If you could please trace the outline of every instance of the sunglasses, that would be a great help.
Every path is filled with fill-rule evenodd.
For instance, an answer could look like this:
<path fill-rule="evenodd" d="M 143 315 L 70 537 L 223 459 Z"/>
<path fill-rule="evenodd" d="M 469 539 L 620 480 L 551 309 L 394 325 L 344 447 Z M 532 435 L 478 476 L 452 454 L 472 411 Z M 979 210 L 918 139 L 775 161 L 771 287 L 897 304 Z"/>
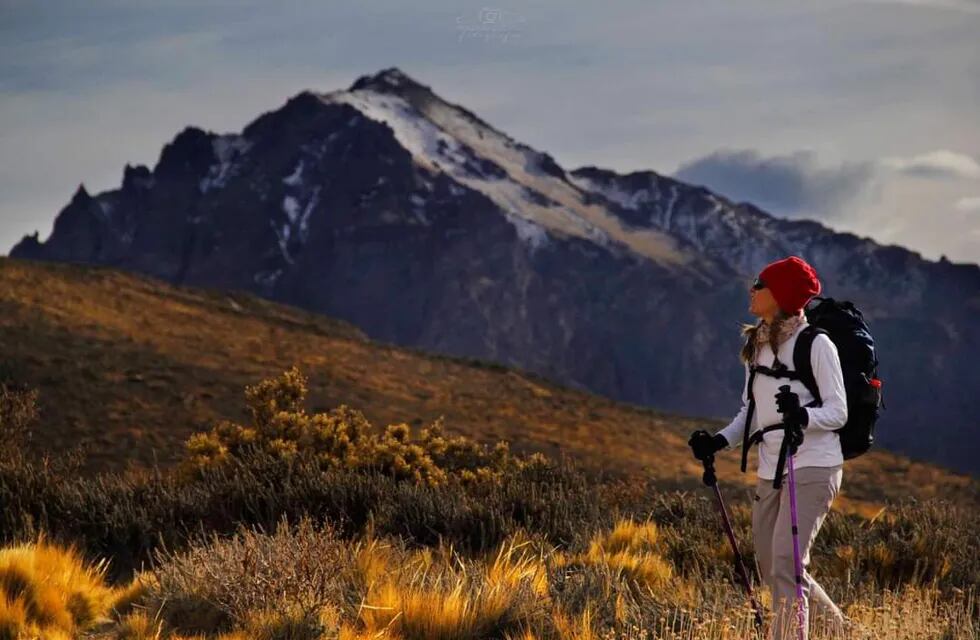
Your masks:
<path fill-rule="evenodd" d="M 757 277 L 753 283 L 751 287 L 752 290 L 760 290 L 766 288 L 766 284 L 759 278 Z"/>

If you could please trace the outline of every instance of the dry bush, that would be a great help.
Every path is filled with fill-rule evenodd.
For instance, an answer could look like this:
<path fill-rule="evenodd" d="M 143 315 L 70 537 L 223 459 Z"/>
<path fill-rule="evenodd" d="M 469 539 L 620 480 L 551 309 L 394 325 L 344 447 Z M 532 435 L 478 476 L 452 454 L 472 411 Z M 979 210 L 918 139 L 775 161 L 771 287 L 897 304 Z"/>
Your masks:
<path fill-rule="evenodd" d="M 156 582 L 149 590 L 145 598 L 146 605 L 161 617 L 169 629 L 187 633 L 211 633 L 230 630 L 235 627 L 266 628 L 287 620 L 294 626 L 318 628 L 327 620 L 330 607 L 353 597 L 341 577 L 352 563 L 351 551 L 329 526 L 318 530 L 308 518 L 303 518 L 294 529 L 283 520 L 271 536 L 245 528 L 229 539 L 215 537 L 182 553 L 157 553 Z"/>
<path fill-rule="evenodd" d="M 229 540 L 213 538 L 182 553 L 158 555 L 157 581 L 142 600 L 151 618 L 162 620 L 165 634 L 242 634 L 246 637 L 281 640 L 388 635 L 408 639 L 469 638 L 490 637 L 534 620 L 545 621 L 549 586 L 545 566 L 527 542 L 510 541 L 493 555 L 479 560 L 465 560 L 447 545 L 435 550 L 410 550 L 396 540 L 381 541 L 368 538 L 345 544 L 330 525 L 318 529 L 306 518 L 293 528 L 283 522 L 272 535 L 243 530 Z M 146 628 L 146 617 L 121 620 L 118 631 L 120 638 L 128 627 Z"/>
<path fill-rule="evenodd" d="M 504 474 L 541 461 L 538 457 L 524 459 L 511 455 L 505 442 L 491 449 L 462 436 L 449 437 L 443 431 L 443 418 L 439 418 L 415 437 L 410 426 L 405 423 L 390 425 L 380 434 L 375 433 L 373 427 L 361 412 L 346 405 L 341 405 L 325 413 L 307 414 L 302 406 L 307 392 L 307 380 L 295 366 L 277 378 L 265 380 L 246 388 L 246 405 L 253 423 L 244 425 L 225 420 L 220 422 L 209 432 L 196 434 L 187 441 L 184 471 L 192 473 L 226 464 L 230 459 L 239 458 L 256 449 L 286 460 L 293 460 L 301 456 L 316 460 L 323 468 L 360 469 L 375 469 L 398 479 L 406 479 L 432 486 L 444 484 L 451 478 L 468 482 L 483 480 L 499 481 Z"/>

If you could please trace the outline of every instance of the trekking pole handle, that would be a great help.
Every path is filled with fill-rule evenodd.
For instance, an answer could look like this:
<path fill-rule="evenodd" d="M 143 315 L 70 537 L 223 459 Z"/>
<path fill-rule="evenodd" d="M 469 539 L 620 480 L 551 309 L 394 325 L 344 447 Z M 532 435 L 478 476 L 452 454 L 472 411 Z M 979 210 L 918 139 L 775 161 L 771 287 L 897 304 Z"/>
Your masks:
<path fill-rule="evenodd" d="M 790 393 L 792 388 L 788 385 L 780 385 L 778 388 L 780 393 Z M 784 422 L 785 422 L 786 413 L 780 412 L 783 416 Z"/>
<path fill-rule="evenodd" d="M 714 466 L 714 455 L 712 454 L 702 459 L 704 470 L 702 477 L 702 482 L 707 486 L 715 486 L 717 482 Z"/>

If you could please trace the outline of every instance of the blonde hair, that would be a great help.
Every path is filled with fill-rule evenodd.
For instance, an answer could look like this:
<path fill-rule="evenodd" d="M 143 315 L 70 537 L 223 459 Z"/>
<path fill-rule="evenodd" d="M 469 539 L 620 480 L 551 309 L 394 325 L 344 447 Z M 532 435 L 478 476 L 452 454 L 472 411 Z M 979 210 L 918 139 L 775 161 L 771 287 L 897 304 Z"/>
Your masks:
<path fill-rule="evenodd" d="M 743 323 L 741 330 L 745 340 L 740 353 L 741 360 L 750 365 L 754 363 L 756 356 L 756 335 L 761 326 L 765 323 L 765 319 L 761 319 L 755 324 L 751 324 Z M 780 327 L 784 321 L 797 314 L 788 313 L 779 308 L 773 318 L 769 333 L 769 343 L 773 353 L 778 353 L 778 340 Z"/>

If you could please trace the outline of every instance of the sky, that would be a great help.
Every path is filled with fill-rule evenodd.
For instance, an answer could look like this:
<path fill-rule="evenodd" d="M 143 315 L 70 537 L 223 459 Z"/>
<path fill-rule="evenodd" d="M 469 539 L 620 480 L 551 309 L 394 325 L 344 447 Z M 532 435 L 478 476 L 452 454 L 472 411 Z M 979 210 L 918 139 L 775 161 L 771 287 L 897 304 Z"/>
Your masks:
<path fill-rule="evenodd" d="M 222 133 L 235 131 L 303 90 L 329 91 L 348 87 L 357 77 L 394 66 L 520 141 L 552 155 L 566 170 L 590 164 L 620 171 L 652 170 L 709 187 L 737 201 L 750 201 L 779 217 L 817 219 L 829 227 L 909 248 L 932 260 L 980 263 L 980 0 L 679 0 L 612 0 L 606 3 L 565 0 L 396 1 L 106 0 L 0 0 L 0 253 L 6 253 L 26 233 L 48 237 L 55 217 L 81 183 L 91 194 L 119 187 L 125 163 L 154 166 L 164 145 L 188 124 Z"/>

